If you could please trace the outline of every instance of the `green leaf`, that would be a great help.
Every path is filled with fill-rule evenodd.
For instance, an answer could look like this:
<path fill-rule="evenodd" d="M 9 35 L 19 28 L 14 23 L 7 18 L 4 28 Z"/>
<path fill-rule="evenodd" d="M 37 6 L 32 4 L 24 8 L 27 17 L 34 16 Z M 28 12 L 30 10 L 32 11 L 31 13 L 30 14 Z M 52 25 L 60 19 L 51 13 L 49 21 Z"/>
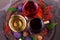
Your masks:
<path fill-rule="evenodd" d="M 25 40 L 25 37 L 20 38 L 23 40 Z"/>
<path fill-rule="evenodd" d="M 49 30 L 52 29 L 56 26 L 56 23 L 52 23 L 47 27 Z"/>
<path fill-rule="evenodd" d="M 32 36 L 31 35 L 32 40 L 37 40 L 36 37 Z"/>
<path fill-rule="evenodd" d="M 8 8 L 8 11 L 13 12 L 17 10 L 16 8 Z"/>

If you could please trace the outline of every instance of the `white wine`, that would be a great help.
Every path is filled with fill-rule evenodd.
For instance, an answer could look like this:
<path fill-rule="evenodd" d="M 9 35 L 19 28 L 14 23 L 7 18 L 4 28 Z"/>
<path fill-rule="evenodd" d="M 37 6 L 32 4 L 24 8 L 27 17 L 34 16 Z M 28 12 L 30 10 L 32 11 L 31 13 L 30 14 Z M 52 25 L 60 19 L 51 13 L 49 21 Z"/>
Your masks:
<path fill-rule="evenodd" d="M 25 18 L 21 15 L 12 15 L 9 21 L 9 26 L 11 30 L 15 32 L 19 32 L 24 30 L 26 26 L 26 22 Z"/>

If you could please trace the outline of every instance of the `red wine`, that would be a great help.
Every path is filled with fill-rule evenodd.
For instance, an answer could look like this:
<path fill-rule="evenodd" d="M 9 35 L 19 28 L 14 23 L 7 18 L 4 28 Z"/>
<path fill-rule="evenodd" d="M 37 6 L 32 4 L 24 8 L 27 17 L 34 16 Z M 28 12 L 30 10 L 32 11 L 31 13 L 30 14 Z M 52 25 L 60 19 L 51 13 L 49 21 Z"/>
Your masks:
<path fill-rule="evenodd" d="M 31 20 L 30 25 L 31 31 L 34 33 L 40 33 L 42 29 L 44 24 L 43 24 L 42 20 L 38 18 L 35 18 Z"/>
<path fill-rule="evenodd" d="M 28 1 L 28 2 L 24 4 L 23 8 L 22 12 L 23 10 L 23 15 L 29 17 L 27 18 L 31 18 L 35 16 L 37 12 L 37 7 L 36 3 L 35 3 L 32 1 Z"/>

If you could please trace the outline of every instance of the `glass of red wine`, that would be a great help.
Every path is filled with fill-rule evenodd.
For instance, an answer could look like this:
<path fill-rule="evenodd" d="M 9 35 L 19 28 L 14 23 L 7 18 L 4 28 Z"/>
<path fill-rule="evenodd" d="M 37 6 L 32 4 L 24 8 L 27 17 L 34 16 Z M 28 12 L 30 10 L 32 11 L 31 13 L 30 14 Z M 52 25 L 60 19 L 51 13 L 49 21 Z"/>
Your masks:
<path fill-rule="evenodd" d="M 35 18 L 31 20 L 29 26 L 30 24 L 30 29 L 32 33 L 37 34 L 35 33 L 40 33 L 43 28 L 44 28 L 44 24 L 42 20 L 39 18 Z"/>

